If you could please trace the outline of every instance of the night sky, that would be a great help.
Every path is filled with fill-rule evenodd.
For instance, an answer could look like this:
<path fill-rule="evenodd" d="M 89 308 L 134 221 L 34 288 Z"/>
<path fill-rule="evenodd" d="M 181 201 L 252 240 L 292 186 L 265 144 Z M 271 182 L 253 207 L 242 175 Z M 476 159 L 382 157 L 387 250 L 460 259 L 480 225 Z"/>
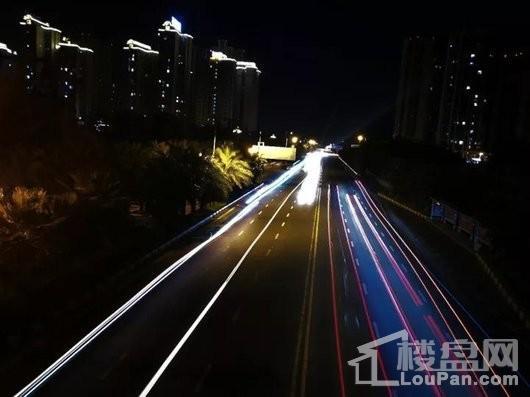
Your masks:
<path fill-rule="evenodd" d="M 237 1 L 80 1 L 74 6 L 65 2 L 49 0 L 38 2 L 12 2 L 1 15 L 0 42 L 8 42 L 17 31 L 17 22 L 24 13 L 29 12 L 61 29 L 76 41 L 80 32 L 87 31 L 114 40 L 136 39 L 155 45 L 154 35 L 161 22 L 173 15 L 182 21 L 184 31 L 193 35 L 201 45 L 212 46 L 218 37 L 226 39 L 233 45 L 247 49 L 248 60 L 256 61 L 262 72 L 260 107 L 260 126 L 263 131 L 279 133 L 292 130 L 326 139 L 349 134 L 360 129 L 367 129 L 383 135 L 391 135 L 393 112 L 398 83 L 401 48 L 403 39 L 410 33 L 442 33 L 461 28 L 482 28 L 505 33 L 509 31 L 527 39 L 530 35 L 525 25 L 527 12 L 504 1 L 500 10 L 483 2 L 460 4 L 456 2 L 399 2 L 385 3 L 362 1 Z"/>

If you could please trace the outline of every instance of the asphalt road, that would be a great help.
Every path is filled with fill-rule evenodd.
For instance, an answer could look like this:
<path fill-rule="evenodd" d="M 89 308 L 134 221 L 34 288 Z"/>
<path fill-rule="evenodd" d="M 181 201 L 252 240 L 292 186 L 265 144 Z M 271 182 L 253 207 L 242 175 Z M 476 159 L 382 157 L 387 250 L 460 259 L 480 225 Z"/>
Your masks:
<path fill-rule="evenodd" d="M 381 213 L 362 184 L 337 156 L 322 159 L 322 173 L 317 184 L 308 183 L 303 172 L 298 173 L 252 204 L 236 208 L 222 234 L 203 246 L 68 360 L 40 379 L 44 381 L 33 390 L 34 395 L 67 396 L 156 395 L 305 396 L 387 395 L 456 396 L 505 395 L 501 387 L 433 385 L 392 387 L 361 385 L 355 381 L 357 369 L 348 361 L 362 357 L 356 346 L 402 331 L 412 339 L 434 341 L 414 364 L 429 366 L 429 349 L 438 352 L 444 342 L 472 338 L 465 321 L 444 297 L 425 267 L 407 247 Z M 370 359 L 376 359 L 377 379 L 385 381 L 399 378 L 397 340 L 380 346 L 378 356 L 359 360 L 359 372 L 367 379 Z M 487 371 L 463 371 L 474 381 Z M 448 359 L 457 359 L 462 350 L 450 352 Z M 424 370 L 421 374 L 431 374 L 435 370 Z M 29 382 L 35 374 L 28 374 Z"/>

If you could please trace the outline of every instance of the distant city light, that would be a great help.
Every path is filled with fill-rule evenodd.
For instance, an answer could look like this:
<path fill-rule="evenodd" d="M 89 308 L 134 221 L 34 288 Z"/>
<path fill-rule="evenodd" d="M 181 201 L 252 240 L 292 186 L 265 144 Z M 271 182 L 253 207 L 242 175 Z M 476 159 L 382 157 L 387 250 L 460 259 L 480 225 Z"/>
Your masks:
<path fill-rule="evenodd" d="M 299 140 L 299 138 L 295 136 L 294 136 L 291 138 L 291 142 L 294 144 L 296 144 Z"/>

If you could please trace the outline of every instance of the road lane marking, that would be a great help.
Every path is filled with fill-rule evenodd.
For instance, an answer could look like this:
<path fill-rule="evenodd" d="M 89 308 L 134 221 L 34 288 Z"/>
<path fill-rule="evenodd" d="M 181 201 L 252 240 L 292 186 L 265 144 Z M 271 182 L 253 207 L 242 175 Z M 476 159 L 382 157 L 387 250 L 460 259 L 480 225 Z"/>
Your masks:
<path fill-rule="evenodd" d="M 292 194 L 301 186 L 302 182 L 300 182 L 288 195 L 274 213 L 262 230 L 249 246 L 228 276 L 189 328 L 165 360 L 140 394 L 140 397 L 144 397 L 148 395 L 159 379 L 195 330 L 217 300 L 239 269 L 244 261 L 272 223 Z"/>
<path fill-rule="evenodd" d="M 309 337 L 310 331 L 312 312 L 313 289 L 314 279 L 314 270 L 316 263 L 316 252 L 318 240 L 318 228 L 320 216 L 320 206 L 321 190 L 319 187 L 317 195 L 318 197 L 313 217 L 308 257 L 308 264 L 304 286 L 304 293 L 299 322 L 298 334 L 294 361 L 291 379 L 291 391 L 290 396 L 293 397 L 304 394 L 305 386 L 305 381 L 307 369 Z M 300 387 L 301 393 L 297 393 L 297 383 L 298 371 L 300 360 L 302 361 L 302 368 L 300 374 Z M 302 357 L 300 357 L 300 351 L 303 349 Z M 306 326 L 304 334 L 304 325 Z"/>
<path fill-rule="evenodd" d="M 269 255 L 271 252 L 272 248 L 269 248 L 267 251 L 266 255 L 264 256 L 269 256 Z"/>
<path fill-rule="evenodd" d="M 285 226 L 285 222 L 286 221 L 282 222 L 281 227 L 284 227 Z"/>
<path fill-rule="evenodd" d="M 311 331 L 314 289 L 315 278 L 316 258 L 318 246 L 318 236 L 320 217 L 321 187 L 317 189 L 317 195 L 316 220 L 314 232 L 314 236 L 313 253 L 310 252 L 311 258 L 311 272 L 309 296 L 308 306 L 308 310 L 304 342 L 304 351 L 302 361 L 301 392 L 300 395 L 305 396 L 307 371 L 309 359 L 309 344 Z"/>
<path fill-rule="evenodd" d="M 335 343 L 338 373 L 339 377 L 340 393 L 341 397 L 345 397 L 346 395 L 344 376 L 342 355 L 341 350 L 340 332 L 339 328 L 337 310 L 337 296 L 335 284 L 335 275 L 333 259 L 331 235 L 330 212 L 330 186 L 328 183 L 328 188 L 327 195 L 328 199 L 327 206 L 327 223 L 328 241 L 330 269 L 330 281 L 331 287 L 333 320 L 335 339 Z"/>
<path fill-rule="evenodd" d="M 277 240 L 279 236 L 279 233 L 276 234 L 274 239 Z"/>
<path fill-rule="evenodd" d="M 238 237 L 242 235 L 244 232 L 244 230 L 242 230 L 238 233 Z"/>
<path fill-rule="evenodd" d="M 355 181 L 363 196 L 370 206 L 391 238 L 394 242 L 402 254 L 420 282 L 443 321 L 454 340 L 458 339 L 449 323 L 443 314 L 438 304 L 430 292 L 425 283 L 412 263 L 394 237 L 390 232 L 386 225 L 390 228 L 405 248 L 412 256 L 425 274 L 464 330 L 469 338 L 474 344 L 483 358 L 487 359 L 463 321 L 433 278 L 429 272 L 417 256 L 396 230 L 389 220 L 388 220 L 377 206 L 364 186 L 361 182 Z M 510 395 L 506 388 L 501 385 L 504 393 L 508 396 Z M 490 365 L 489 368 L 494 375 L 496 375 L 495 371 Z M 473 372 L 476 380 L 478 376 Z M 484 394 L 484 388 L 480 386 Z"/>
<path fill-rule="evenodd" d="M 286 181 L 297 174 L 300 170 L 294 171 L 292 167 L 291 170 L 283 174 L 270 185 L 264 185 L 263 183 L 231 202 L 178 235 L 177 238 L 195 229 L 233 205 L 242 200 L 249 195 L 252 197 L 245 202 L 246 206 L 237 214 L 225 224 L 214 234 L 169 266 L 134 295 L 126 302 L 113 312 L 67 351 L 17 393 L 14 397 L 28 396 L 36 390 L 68 362 L 77 355 L 90 343 L 109 327 L 153 289 L 179 268 L 205 246 L 230 229 L 231 226 L 248 215 L 259 203 L 259 199 L 270 193 Z M 303 161 L 297 164 L 302 165 Z"/>
<path fill-rule="evenodd" d="M 250 222 L 250 224 L 253 224 L 255 220 L 256 219 L 252 219 Z"/>
<path fill-rule="evenodd" d="M 287 213 L 286 217 L 288 218 L 290 215 L 290 213 Z"/>

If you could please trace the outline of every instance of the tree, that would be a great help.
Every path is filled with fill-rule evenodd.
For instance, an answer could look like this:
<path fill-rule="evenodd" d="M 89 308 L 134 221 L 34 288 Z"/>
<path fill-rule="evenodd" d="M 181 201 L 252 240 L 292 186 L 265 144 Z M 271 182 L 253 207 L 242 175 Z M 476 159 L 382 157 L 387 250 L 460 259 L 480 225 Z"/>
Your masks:
<path fill-rule="evenodd" d="M 254 175 L 247 161 L 242 159 L 239 151 L 235 150 L 228 146 L 223 146 L 217 148 L 212 159 L 213 164 L 230 183 L 233 186 L 240 188 L 249 185 L 252 181 Z"/>

